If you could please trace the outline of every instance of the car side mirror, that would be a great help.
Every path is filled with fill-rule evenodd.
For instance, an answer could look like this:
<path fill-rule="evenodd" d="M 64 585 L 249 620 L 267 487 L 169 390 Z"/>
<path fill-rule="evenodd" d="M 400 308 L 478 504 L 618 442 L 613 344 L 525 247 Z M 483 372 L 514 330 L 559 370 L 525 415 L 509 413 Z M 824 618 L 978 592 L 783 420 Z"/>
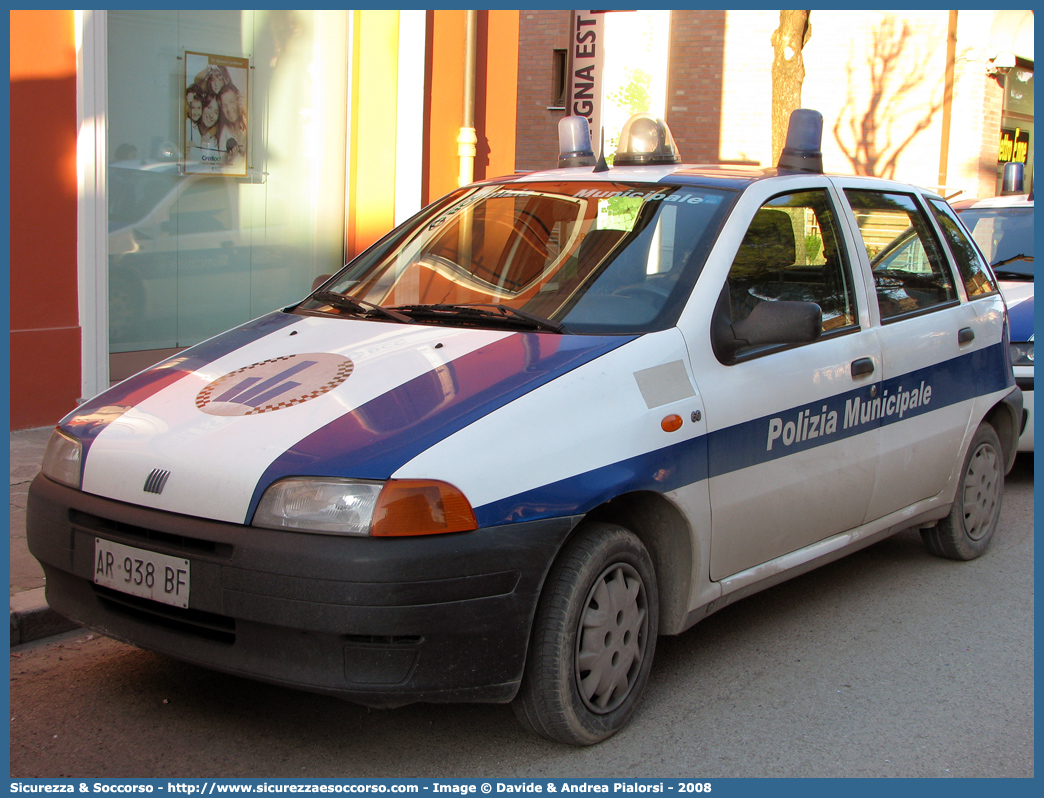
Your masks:
<path fill-rule="evenodd" d="M 756 305 L 746 319 L 732 325 L 735 336 L 744 346 L 760 346 L 778 344 L 797 344 L 813 342 L 820 337 L 822 326 L 822 311 L 819 305 L 812 302 L 777 300 L 762 302 Z"/>
<path fill-rule="evenodd" d="M 819 339 L 822 329 L 822 311 L 820 306 L 813 302 L 781 300 L 759 302 L 741 322 L 731 322 L 730 305 L 726 288 L 718 302 L 712 323 L 712 347 L 719 359 L 725 363 L 735 362 L 735 357 L 741 350 L 753 347 L 780 345 L 794 345 L 813 342 Z"/>
<path fill-rule="evenodd" d="M 333 276 L 332 274 L 321 274 L 314 278 L 311 287 L 311 292 L 315 292 Z"/>

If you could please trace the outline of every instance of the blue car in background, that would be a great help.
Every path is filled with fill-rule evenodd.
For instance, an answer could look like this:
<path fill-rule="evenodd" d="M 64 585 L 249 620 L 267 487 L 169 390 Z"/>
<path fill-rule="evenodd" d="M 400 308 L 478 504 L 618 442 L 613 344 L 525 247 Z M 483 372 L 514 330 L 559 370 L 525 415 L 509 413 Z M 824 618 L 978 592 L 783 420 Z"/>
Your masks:
<path fill-rule="evenodd" d="M 1033 452 L 1034 303 L 1034 202 L 1032 191 L 1028 195 L 1023 193 L 1009 194 L 981 200 L 966 200 L 951 203 L 993 268 L 1009 310 L 1012 361 L 1017 384 L 1023 391 L 1024 408 L 1028 415 L 1026 425 L 1019 441 L 1018 451 Z"/>

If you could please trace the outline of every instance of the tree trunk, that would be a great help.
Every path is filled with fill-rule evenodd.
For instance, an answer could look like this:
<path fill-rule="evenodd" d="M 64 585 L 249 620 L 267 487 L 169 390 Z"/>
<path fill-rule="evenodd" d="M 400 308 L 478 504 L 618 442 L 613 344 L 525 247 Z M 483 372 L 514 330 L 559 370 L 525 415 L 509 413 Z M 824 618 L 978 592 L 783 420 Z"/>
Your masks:
<path fill-rule="evenodd" d="M 811 35 L 810 10 L 780 10 L 780 25 L 771 37 L 774 54 L 772 70 L 772 106 L 771 117 L 772 139 L 772 167 L 776 164 L 785 142 L 790 113 L 800 107 L 802 85 L 805 73 L 802 52 Z"/>

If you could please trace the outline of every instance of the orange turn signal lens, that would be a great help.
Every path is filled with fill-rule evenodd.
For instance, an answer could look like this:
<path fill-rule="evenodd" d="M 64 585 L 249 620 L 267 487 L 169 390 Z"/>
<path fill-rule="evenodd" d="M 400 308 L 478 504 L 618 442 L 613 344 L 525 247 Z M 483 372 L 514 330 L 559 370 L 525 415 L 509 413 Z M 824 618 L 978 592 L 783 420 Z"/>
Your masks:
<path fill-rule="evenodd" d="M 682 418 L 675 413 L 664 418 L 661 422 L 661 428 L 667 432 L 673 432 L 679 430 L 683 424 Z"/>
<path fill-rule="evenodd" d="M 478 526 L 473 509 L 461 491 L 448 483 L 431 480 L 388 480 L 378 497 L 370 533 L 373 536 L 411 536 L 448 533 L 475 530 Z"/>

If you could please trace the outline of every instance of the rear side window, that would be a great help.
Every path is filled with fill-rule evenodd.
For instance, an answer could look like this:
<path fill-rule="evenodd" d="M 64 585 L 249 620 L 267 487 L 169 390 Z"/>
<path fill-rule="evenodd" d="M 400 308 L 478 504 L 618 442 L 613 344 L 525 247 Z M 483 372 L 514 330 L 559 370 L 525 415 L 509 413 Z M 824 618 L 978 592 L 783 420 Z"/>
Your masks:
<path fill-rule="evenodd" d="M 952 275 L 929 223 L 911 195 L 852 189 L 846 189 L 845 193 L 853 210 L 871 264 L 882 320 L 886 322 L 955 302 L 957 295 Z"/>
<path fill-rule="evenodd" d="M 946 203 L 940 200 L 929 199 L 928 204 L 950 245 L 950 249 L 957 264 L 969 298 L 973 298 L 996 293 L 998 289 L 991 276 L 984 267 L 975 245 L 967 236 L 957 221 L 955 213 Z"/>

